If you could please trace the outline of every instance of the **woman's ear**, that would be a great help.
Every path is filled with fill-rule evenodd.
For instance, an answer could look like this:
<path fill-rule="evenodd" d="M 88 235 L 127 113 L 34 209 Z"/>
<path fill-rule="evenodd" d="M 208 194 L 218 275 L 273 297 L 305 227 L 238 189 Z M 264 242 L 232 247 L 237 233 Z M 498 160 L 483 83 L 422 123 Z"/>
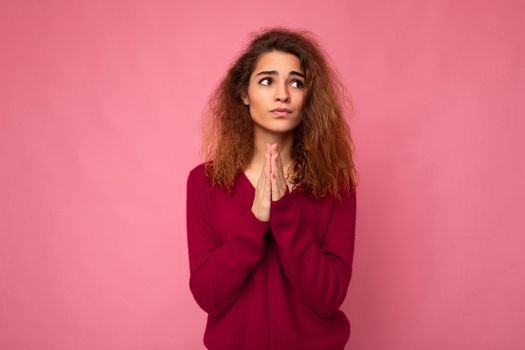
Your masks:
<path fill-rule="evenodd" d="M 249 105 L 249 100 L 246 94 L 247 93 L 242 93 L 241 96 L 241 98 L 243 102 L 245 105 Z"/>

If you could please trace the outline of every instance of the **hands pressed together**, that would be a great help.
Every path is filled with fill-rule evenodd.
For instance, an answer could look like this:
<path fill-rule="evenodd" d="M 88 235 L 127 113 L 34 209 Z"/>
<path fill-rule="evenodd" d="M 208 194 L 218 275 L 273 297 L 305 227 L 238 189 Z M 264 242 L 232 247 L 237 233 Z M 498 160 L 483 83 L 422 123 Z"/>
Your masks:
<path fill-rule="evenodd" d="M 277 201 L 285 194 L 288 189 L 281 157 L 279 153 L 280 149 L 278 143 L 270 144 L 266 143 L 265 155 L 265 159 L 261 175 L 257 183 L 253 204 L 251 209 L 255 217 L 261 221 L 266 222 L 270 221 L 270 215 L 271 201 Z"/>

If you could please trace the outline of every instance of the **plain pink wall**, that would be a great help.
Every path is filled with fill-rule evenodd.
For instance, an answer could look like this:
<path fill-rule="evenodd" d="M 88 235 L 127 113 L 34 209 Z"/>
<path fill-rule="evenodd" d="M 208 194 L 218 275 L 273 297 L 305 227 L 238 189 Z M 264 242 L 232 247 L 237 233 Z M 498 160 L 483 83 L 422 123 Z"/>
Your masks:
<path fill-rule="evenodd" d="M 344 308 L 353 324 L 349 350 L 525 349 L 522 327 L 525 322 L 524 187 L 524 47 L 523 2 L 517 1 L 267 1 L 250 4 L 244 1 L 203 2 L 151 1 L 33 1 L 2 1 L 0 13 L 0 348 L 9 350 L 122 349 L 201 349 L 206 316 L 190 295 L 185 223 L 185 188 L 187 172 L 199 162 L 199 120 L 206 99 L 252 31 L 275 24 L 313 31 L 336 64 L 355 103 L 355 114 L 351 119 L 360 179 L 354 274 Z"/>

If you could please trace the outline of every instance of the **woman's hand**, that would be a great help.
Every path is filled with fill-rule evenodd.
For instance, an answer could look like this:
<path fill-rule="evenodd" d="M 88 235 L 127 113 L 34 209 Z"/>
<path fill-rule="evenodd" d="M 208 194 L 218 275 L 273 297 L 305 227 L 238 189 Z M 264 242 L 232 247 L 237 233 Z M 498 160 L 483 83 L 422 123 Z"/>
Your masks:
<path fill-rule="evenodd" d="M 278 143 L 274 143 L 271 147 L 271 187 L 272 201 L 276 201 L 280 199 L 285 194 L 288 189 L 288 187 L 284 173 L 284 169 L 280 155 L 279 151 L 280 151 Z"/>
<path fill-rule="evenodd" d="M 270 221 L 270 215 L 271 201 L 277 201 L 285 194 L 288 189 L 284 174 L 284 170 L 281 157 L 279 152 L 280 150 L 277 143 L 270 145 L 266 142 L 265 155 L 265 159 L 262 172 L 256 187 L 254 199 L 251 210 L 255 217 L 261 221 L 266 222 Z"/>
<path fill-rule="evenodd" d="M 271 152 L 270 145 L 266 143 L 265 155 L 265 159 L 262 171 L 257 183 L 254 199 L 251 210 L 255 217 L 261 221 L 266 222 L 270 221 L 270 212 L 272 196 L 272 192 L 270 180 L 271 172 Z"/>

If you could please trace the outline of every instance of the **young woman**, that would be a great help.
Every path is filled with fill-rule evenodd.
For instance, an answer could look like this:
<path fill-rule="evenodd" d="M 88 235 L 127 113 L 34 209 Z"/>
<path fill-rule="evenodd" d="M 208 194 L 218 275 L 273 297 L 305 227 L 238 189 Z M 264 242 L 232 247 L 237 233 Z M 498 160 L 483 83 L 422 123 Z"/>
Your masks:
<path fill-rule="evenodd" d="M 187 233 L 190 269 L 189 287 L 197 303 L 208 315 L 203 341 L 209 350 L 261 349 L 342 350 L 350 337 L 350 323 L 340 308 L 346 296 L 351 277 L 354 248 L 356 208 L 356 173 L 352 157 L 352 142 L 348 126 L 343 115 L 344 90 L 321 48 L 309 32 L 277 27 L 258 33 L 234 63 L 210 100 L 204 135 L 205 161 L 190 170 L 187 181 Z"/>

